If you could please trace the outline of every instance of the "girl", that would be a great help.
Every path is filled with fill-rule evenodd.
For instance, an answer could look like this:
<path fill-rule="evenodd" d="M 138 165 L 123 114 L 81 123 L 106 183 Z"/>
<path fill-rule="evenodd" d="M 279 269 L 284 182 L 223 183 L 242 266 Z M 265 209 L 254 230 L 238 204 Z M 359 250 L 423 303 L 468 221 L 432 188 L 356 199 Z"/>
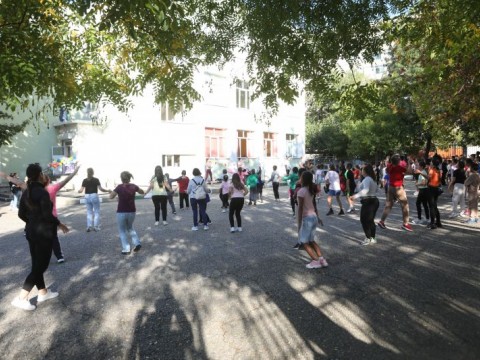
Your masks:
<path fill-rule="evenodd" d="M 200 218 L 204 223 L 204 229 L 205 231 L 209 229 L 208 224 L 209 223 L 207 214 L 206 213 L 206 194 L 210 191 L 207 186 L 198 168 L 193 168 L 193 177 L 190 181 L 187 190 L 188 195 L 189 193 L 191 206 L 193 213 L 193 224 L 192 231 L 198 231 L 198 223 L 199 211 L 200 213 Z"/>
<path fill-rule="evenodd" d="M 83 181 L 81 187 L 78 191 L 78 193 L 82 193 L 85 189 L 85 202 L 87 210 L 87 227 L 86 231 L 89 232 L 93 230 L 98 232 L 100 229 L 100 200 L 98 194 L 98 189 L 109 194 L 110 190 L 103 189 L 98 178 L 94 177 L 94 170 L 91 168 L 87 168 L 87 177 Z"/>
<path fill-rule="evenodd" d="M 152 201 L 154 205 L 155 226 L 159 226 L 160 208 L 161 208 L 162 215 L 163 225 L 168 225 L 167 221 L 167 207 L 168 195 L 167 191 L 171 191 L 171 188 L 166 177 L 164 176 L 162 166 L 155 166 L 154 176 L 150 179 L 150 184 L 146 191 L 147 194 L 152 189 Z"/>
<path fill-rule="evenodd" d="M 258 182 L 258 178 L 256 174 L 255 173 L 255 169 L 252 169 L 251 172 L 246 181 L 246 184 L 250 192 L 249 202 L 248 205 L 252 205 L 252 202 L 256 207 L 256 203 L 258 195 L 257 188 Z"/>
<path fill-rule="evenodd" d="M 440 214 L 437 205 L 438 196 L 441 194 L 440 186 L 441 188 L 441 175 L 440 171 L 438 167 L 440 163 L 438 159 L 434 158 L 431 163 L 428 173 L 429 181 L 428 179 L 429 199 L 429 205 L 431 221 L 427 228 L 432 229 L 439 227 L 443 227 L 440 220 Z"/>
<path fill-rule="evenodd" d="M 468 208 L 470 211 L 470 218 L 465 222 L 468 224 L 473 224 L 478 222 L 478 190 L 480 183 L 480 177 L 478 173 L 478 165 L 474 163 L 472 166 L 472 170 L 469 176 L 465 181 L 465 186 L 467 190 L 468 196 Z"/>
<path fill-rule="evenodd" d="M 27 168 L 26 172 L 28 179 L 27 186 L 27 190 L 22 196 L 20 203 L 18 215 L 26 224 L 26 235 L 29 245 L 32 263 L 32 268 L 30 273 L 25 280 L 23 287 L 18 297 L 12 301 L 12 305 L 21 309 L 31 311 L 37 308 L 29 302 L 28 297 L 31 290 L 36 286 L 38 290 L 38 295 L 37 302 L 40 303 L 58 296 L 58 292 L 49 291 L 46 287 L 43 275 L 48 268 L 52 252 L 53 240 L 57 233 L 57 228 L 60 228 L 65 234 L 70 230 L 63 224 L 52 214 L 53 210 L 53 205 L 47 192 L 44 187 L 46 180 L 41 168 L 38 164 L 30 164 Z"/>
<path fill-rule="evenodd" d="M 371 164 L 367 164 L 362 171 L 364 178 L 360 185 L 359 191 L 354 195 L 350 197 L 352 201 L 360 197 L 362 206 L 360 212 L 360 219 L 365 235 L 365 239 L 359 244 L 364 245 L 374 244 L 377 243 L 375 236 L 376 234 L 375 216 L 379 206 L 379 201 L 376 195 L 377 187 L 374 170 Z"/>
<path fill-rule="evenodd" d="M 220 188 L 220 192 L 222 203 L 222 213 L 225 213 L 229 206 L 228 202 L 230 185 L 228 175 L 224 175 L 222 183 Z"/>
<path fill-rule="evenodd" d="M 416 171 L 417 179 L 415 184 L 418 192 L 416 202 L 418 220 L 413 220 L 411 224 L 421 224 L 425 225 L 429 223 L 430 216 L 429 205 L 429 192 L 427 182 L 428 184 L 428 176 L 427 172 L 425 168 L 426 164 L 424 160 L 420 160 L 417 167 Z M 422 221 L 421 217 L 422 209 L 422 204 L 423 206 L 426 220 Z"/>
<path fill-rule="evenodd" d="M 120 175 L 122 184 L 117 186 L 110 194 L 111 199 L 115 198 L 118 194 L 119 199 L 117 209 L 117 221 L 122 249 L 121 255 L 130 255 L 130 244 L 128 240 L 128 235 L 130 235 L 134 247 L 133 252 L 139 252 L 141 245 L 138 235 L 133 227 L 133 223 L 135 219 L 136 212 L 135 201 L 135 193 L 144 194 L 146 193 L 136 185 L 129 182 L 133 178 L 132 174 L 127 171 L 123 171 Z"/>
<path fill-rule="evenodd" d="M 232 177 L 232 182 L 229 187 L 228 194 L 230 201 L 229 214 L 230 230 L 231 234 L 237 231 L 241 233 L 242 229 L 241 217 L 240 213 L 244 205 L 244 197 L 248 194 L 248 190 L 246 186 L 241 182 L 240 176 L 236 172 Z M 234 227 L 234 214 L 237 221 L 237 228 Z"/>
<path fill-rule="evenodd" d="M 280 197 L 279 194 L 280 176 L 277 170 L 277 166 L 275 165 L 274 164 L 270 179 L 269 178 L 268 182 L 272 182 L 274 197 L 276 201 L 279 201 Z"/>
<path fill-rule="evenodd" d="M 318 214 L 314 205 L 314 197 L 317 191 L 317 187 L 313 182 L 313 174 L 310 172 L 304 171 L 301 178 L 302 188 L 297 193 L 298 208 L 297 217 L 298 232 L 299 242 L 302 243 L 304 248 L 312 260 L 306 267 L 310 269 L 315 268 L 327 267 L 328 265 L 326 259 L 322 256 L 320 246 L 313 240 L 318 222 Z"/>
<path fill-rule="evenodd" d="M 448 218 L 454 218 L 460 215 L 460 212 L 457 212 L 457 207 L 459 204 L 462 212 L 465 207 L 465 188 L 464 183 L 466 179 L 465 167 L 465 163 L 461 160 L 458 162 L 458 166 L 456 170 L 454 170 L 451 180 L 448 187 L 448 191 L 453 194 L 452 199 L 452 211 Z"/>

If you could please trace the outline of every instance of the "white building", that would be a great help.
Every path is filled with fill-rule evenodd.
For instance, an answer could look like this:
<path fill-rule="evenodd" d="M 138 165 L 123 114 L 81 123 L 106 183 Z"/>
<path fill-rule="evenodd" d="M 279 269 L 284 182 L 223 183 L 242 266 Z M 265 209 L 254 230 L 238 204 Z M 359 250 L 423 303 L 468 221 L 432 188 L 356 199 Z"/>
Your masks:
<path fill-rule="evenodd" d="M 71 120 L 64 122 L 54 119 L 50 128 L 41 131 L 55 132 L 57 142 L 50 145 L 39 141 L 38 149 L 23 154 L 22 167 L 31 162 L 38 162 L 38 155 L 48 153 L 53 163 L 70 158 L 80 162 L 83 167 L 73 183 L 78 187 L 88 167 L 92 167 L 104 186 L 111 188 L 119 181 L 120 171 L 129 170 L 134 176 L 134 182 L 141 185 L 147 184 L 152 175 L 156 165 L 162 165 L 170 177 L 178 177 L 183 169 L 190 176 L 194 167 L 199 168 L 204 175 L 207 161 L 211 164 L 215 179 L 219 178 L 223 168 L 233 172 L 239 166 L 258 169 L 261 164 L 264 176 L 270 173 L 273 165 L 277 165 L 281 173 L 287 162 L 291 165 L 298 165 L 305 153 L 305 103 L 303 93 L 294 106 L 280 105 L 279 113 L 270 118 L 265 116 L 265 110 L 260 101 L 250 102 L 250 92 L 247 81 L 243 75 L 244 67 L 232 65 L 221 70 L 210 68 L 199 71 L 196 76 L 194 85 L 203 98 L 189 112 L 175 115 L 169 110 L 167 105 L 154 105 L 153 92 L 146 90 L 143 96 L 132 99 L 135 106 L 125 115 L 112 107 L 103 108 L 99 115 L 104 121 L 98 125 L 91 122 L 91 115 L 97 110 L 91 109 L 70 114 Z M 19 167 L 5 154 L 1 160 L 3 169 Z M 15 152 L 15 146 L 24 135 L 20 133 L 6 152 Z"/>

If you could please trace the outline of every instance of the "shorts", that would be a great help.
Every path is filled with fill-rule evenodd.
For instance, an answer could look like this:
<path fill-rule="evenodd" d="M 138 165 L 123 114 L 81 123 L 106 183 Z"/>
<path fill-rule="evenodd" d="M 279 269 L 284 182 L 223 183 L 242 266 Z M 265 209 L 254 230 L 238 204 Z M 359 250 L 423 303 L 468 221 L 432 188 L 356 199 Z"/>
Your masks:
<path fill-rule="evenodd" d="M 317 216 L 315 215 L 310 215 L 303 218 L 301 227 L 299 233 L 298 237 L 298 241 L 301 243 L 306 243 L 314 241 L 315 232 L 317 227 L 318 221 Z"/>
<path fill-rule="evenodd" d="M 339 196 L 341 194 L 341 190 L 329 190 L 328 193 L 329 196 Z"/>

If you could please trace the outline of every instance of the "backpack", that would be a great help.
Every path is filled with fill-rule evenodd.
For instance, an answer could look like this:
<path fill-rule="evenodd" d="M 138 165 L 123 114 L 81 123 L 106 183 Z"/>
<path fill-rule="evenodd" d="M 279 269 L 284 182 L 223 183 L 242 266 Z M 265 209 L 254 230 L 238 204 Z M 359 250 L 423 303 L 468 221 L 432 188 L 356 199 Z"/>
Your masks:
<path fill-rule="evenodd" d="M 192 180 L 196 186 L 195 190 L 193 192 L 197 200 L 201 200 L 206 199 L 206 195 L 207 195 L 203 186 L 204 180 L 199 184 L 193 179 Z"/>

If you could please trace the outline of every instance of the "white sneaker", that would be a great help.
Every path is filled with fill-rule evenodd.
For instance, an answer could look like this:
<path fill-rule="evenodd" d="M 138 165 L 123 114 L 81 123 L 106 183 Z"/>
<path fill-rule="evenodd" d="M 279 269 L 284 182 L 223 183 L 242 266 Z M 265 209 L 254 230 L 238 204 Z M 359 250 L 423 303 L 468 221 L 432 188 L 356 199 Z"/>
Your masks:
<path fill-rule="evenodd" d="M 163 225 L 165 226 L 169 224 L 168 223 L 167 221 L 163 221 Z"/>
<path fill-rule="evenodd" d="M 32 311 L 36 309 L 36 306 L 32 304 L 26 299 L 21 299 L 18 297 L 17 297 L 10 303 L 14 306 L 21 309 L 29 311 Z"/>
<path fill-rule="evenodd" d="M 158 226 L 159 225 L 159 221 L 156 221 L 155 224 L 155 226 Z"/>
<path fill-rule="evenodd" d="M 206 231 L 210 229 L 209 228 L 206 224 L 204 227 L 205 232 Z"/>
<path fill-rule="evenodd" d="M 231 227 L 230 230 L 231 233 L 237 232 L 236 231 L 235 227 Z"/>
<path fill-rule="evenodd" d="M 238 232 L 242 232 L 242 227 L 238 227 L 237 230 Z"/>
<path fill-rule="evenodd" d="M 59 293 L 57 292 L 52 292 L 51 290 L 47 290 L 47 293 L 44 295 L 39 294 L 37 298 L 37 302 L 40 303 L 45 301 L 48 300 L 58 297 Z"/>
<path fill-rule="evenodd" d="M 411 221 L 411 224 L 418 225 L 422 223 L 422 220 L 418 219 L 415 219 Z"/>
<path fill-rule="evenodd" d="M 196 226 L 194 226 L 190 229 L 193 231 L 198 231 L 198 227 Z"/>
<path fill-rule="evenodd" d="M 223 208 L 222 213 L 226 213 L 226 209 L 224 209 Z"/>

